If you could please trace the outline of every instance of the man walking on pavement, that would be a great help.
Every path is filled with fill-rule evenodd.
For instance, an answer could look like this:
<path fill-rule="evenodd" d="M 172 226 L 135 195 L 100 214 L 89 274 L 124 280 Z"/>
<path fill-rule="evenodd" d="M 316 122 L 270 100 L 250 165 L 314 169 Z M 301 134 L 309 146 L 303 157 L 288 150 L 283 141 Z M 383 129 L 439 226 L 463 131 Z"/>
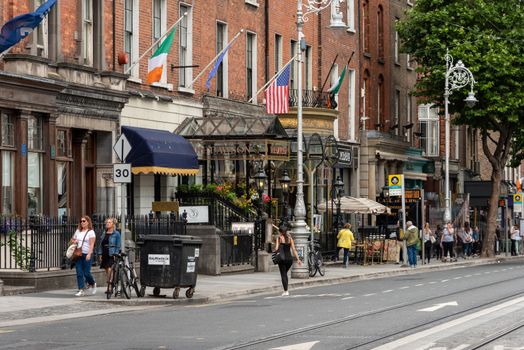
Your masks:
<path fill-rule="evenodd" d="M 411 268 L 415 268 L 417 263 L 417 244 L 419 239 L 419 235 L 418 228 L 410 221 L 406 221 L 407 230 L 406 235 L 406 239 L 408 258 L 409 264 Z"/>

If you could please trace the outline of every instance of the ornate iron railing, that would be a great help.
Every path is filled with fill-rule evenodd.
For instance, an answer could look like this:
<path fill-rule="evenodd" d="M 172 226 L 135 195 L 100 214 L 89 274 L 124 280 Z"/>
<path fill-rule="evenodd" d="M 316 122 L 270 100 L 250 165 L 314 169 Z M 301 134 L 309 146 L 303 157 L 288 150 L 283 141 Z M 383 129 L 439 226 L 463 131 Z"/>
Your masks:
<path fill-rule="evenodd" d="M 326 92 L 315 91 L 311 90 L 302 90 L 302 106 L 304 107 L 321 108 L 332 109 L 336 108 L 336 104 L 333 103 L 333 99 L 330 99 L 330 94 Z M 297 106 L 298 102 L 298 89 L 289 89 L 289 106 L 293 107 Z"/>

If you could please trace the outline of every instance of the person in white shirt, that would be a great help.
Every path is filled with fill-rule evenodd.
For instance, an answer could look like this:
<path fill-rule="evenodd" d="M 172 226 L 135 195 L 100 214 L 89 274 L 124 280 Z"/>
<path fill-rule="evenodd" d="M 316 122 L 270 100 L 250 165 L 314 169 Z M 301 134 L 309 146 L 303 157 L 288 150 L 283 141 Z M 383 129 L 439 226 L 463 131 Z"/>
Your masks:
<path fill-rule="evenodd" d="M 90 289 L 91 294 L 96 294 L 96 283 L 91 273 L 92 257 L 94 249 L 96 237 L 91 220 L 88 216 L 82 216 L 80 222 L 74 235 L 71 240 L 71 243 L 76 243 L 78 248 L 82 248 L 82 256 L 75 261 L 76 274 L 77 278 L 78 291 L 74 296 L 85 296 L 85 282 L 87 281 L 88 285 L 87 289 Z"/>
<path fill-rule="evenodd" d="M 518 226 L 514 225 L 512 228 L 511 233 L 511 255 L 514 256 L 519 255 L 520 245 L 521 238 Z"/>

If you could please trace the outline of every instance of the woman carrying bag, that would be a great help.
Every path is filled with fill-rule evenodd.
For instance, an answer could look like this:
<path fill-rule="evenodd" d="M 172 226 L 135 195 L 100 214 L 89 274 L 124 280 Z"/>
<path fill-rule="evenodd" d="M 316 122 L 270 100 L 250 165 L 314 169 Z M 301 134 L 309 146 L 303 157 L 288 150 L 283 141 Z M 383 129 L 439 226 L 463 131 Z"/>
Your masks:
<path fill-rule="evenodd" d="M 289 296 L 288 287 L 288 276 L 287 274 L 293 263 L 293 255 L 300 267 L 301 263 L 302 265 L 295 247 L 294 241 L 290 234 L 287 233 L 287 229 L 284 225 L 279 228 L 279 235 L 276 240 L 275 251 L 280 255 L 278 263 L 280 273 L 283 287 L 284 291 L 281 296 Z"/>
<path fill-rule="evenodd" d="M 80 222 L 74 235 L 71 240 L 71 243 L 76 243 L 77 247 L 81 249 L 82 253 L 75 261 L 76 274 L 77 278 L 78 292 L 74 295 L 80 297 L 85 295 L 85 282 L 87 281 L 88 285 L 87 289 L 90 289 L 92 295 L 96 294 L 96 283 L 91 273 L 92 257 L 94 249 L 96 237 L 91 220 L 88 216 L 82 216 Z"/>
<path fill-rule="evenodd" d="M 107 218 L 105 222 L 105 230 L 100 238 L 100 243 L 98 247 L 98 253 L 100 261 L 100 268 L 104 269 L 106 273 L 107 283 L 108 285 L 106 293 L 112 294 L 112 267 L 114 263 L 114 255 L 118 254 L 121 250 L 121 236 L 120 232 L 116 228 L 116 219 L 112 218 Z"/>

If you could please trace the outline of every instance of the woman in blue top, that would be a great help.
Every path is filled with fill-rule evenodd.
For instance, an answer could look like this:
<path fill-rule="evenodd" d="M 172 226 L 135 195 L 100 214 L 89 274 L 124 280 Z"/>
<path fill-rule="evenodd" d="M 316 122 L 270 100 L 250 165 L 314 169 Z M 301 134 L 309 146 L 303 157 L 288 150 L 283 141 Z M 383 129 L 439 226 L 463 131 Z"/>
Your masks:
<path fill-rule="evenodd" d="M 112 293 L 111 287 L 112 275 L 111 277 L 112 268 L 114 261 L 114 256 L 120 252 L 121 248 L 121 236 L 120 232 L 116 228 L 116 219 L 112 218 L 107 218 L 105 222 L 106 229 L 105 230 L 100 238 L 100 244 L 98 248 L 98 252 L 100 261 L 100 267 L 106 270 L 106 274 L 108 286 L 106 293 Z"/>

